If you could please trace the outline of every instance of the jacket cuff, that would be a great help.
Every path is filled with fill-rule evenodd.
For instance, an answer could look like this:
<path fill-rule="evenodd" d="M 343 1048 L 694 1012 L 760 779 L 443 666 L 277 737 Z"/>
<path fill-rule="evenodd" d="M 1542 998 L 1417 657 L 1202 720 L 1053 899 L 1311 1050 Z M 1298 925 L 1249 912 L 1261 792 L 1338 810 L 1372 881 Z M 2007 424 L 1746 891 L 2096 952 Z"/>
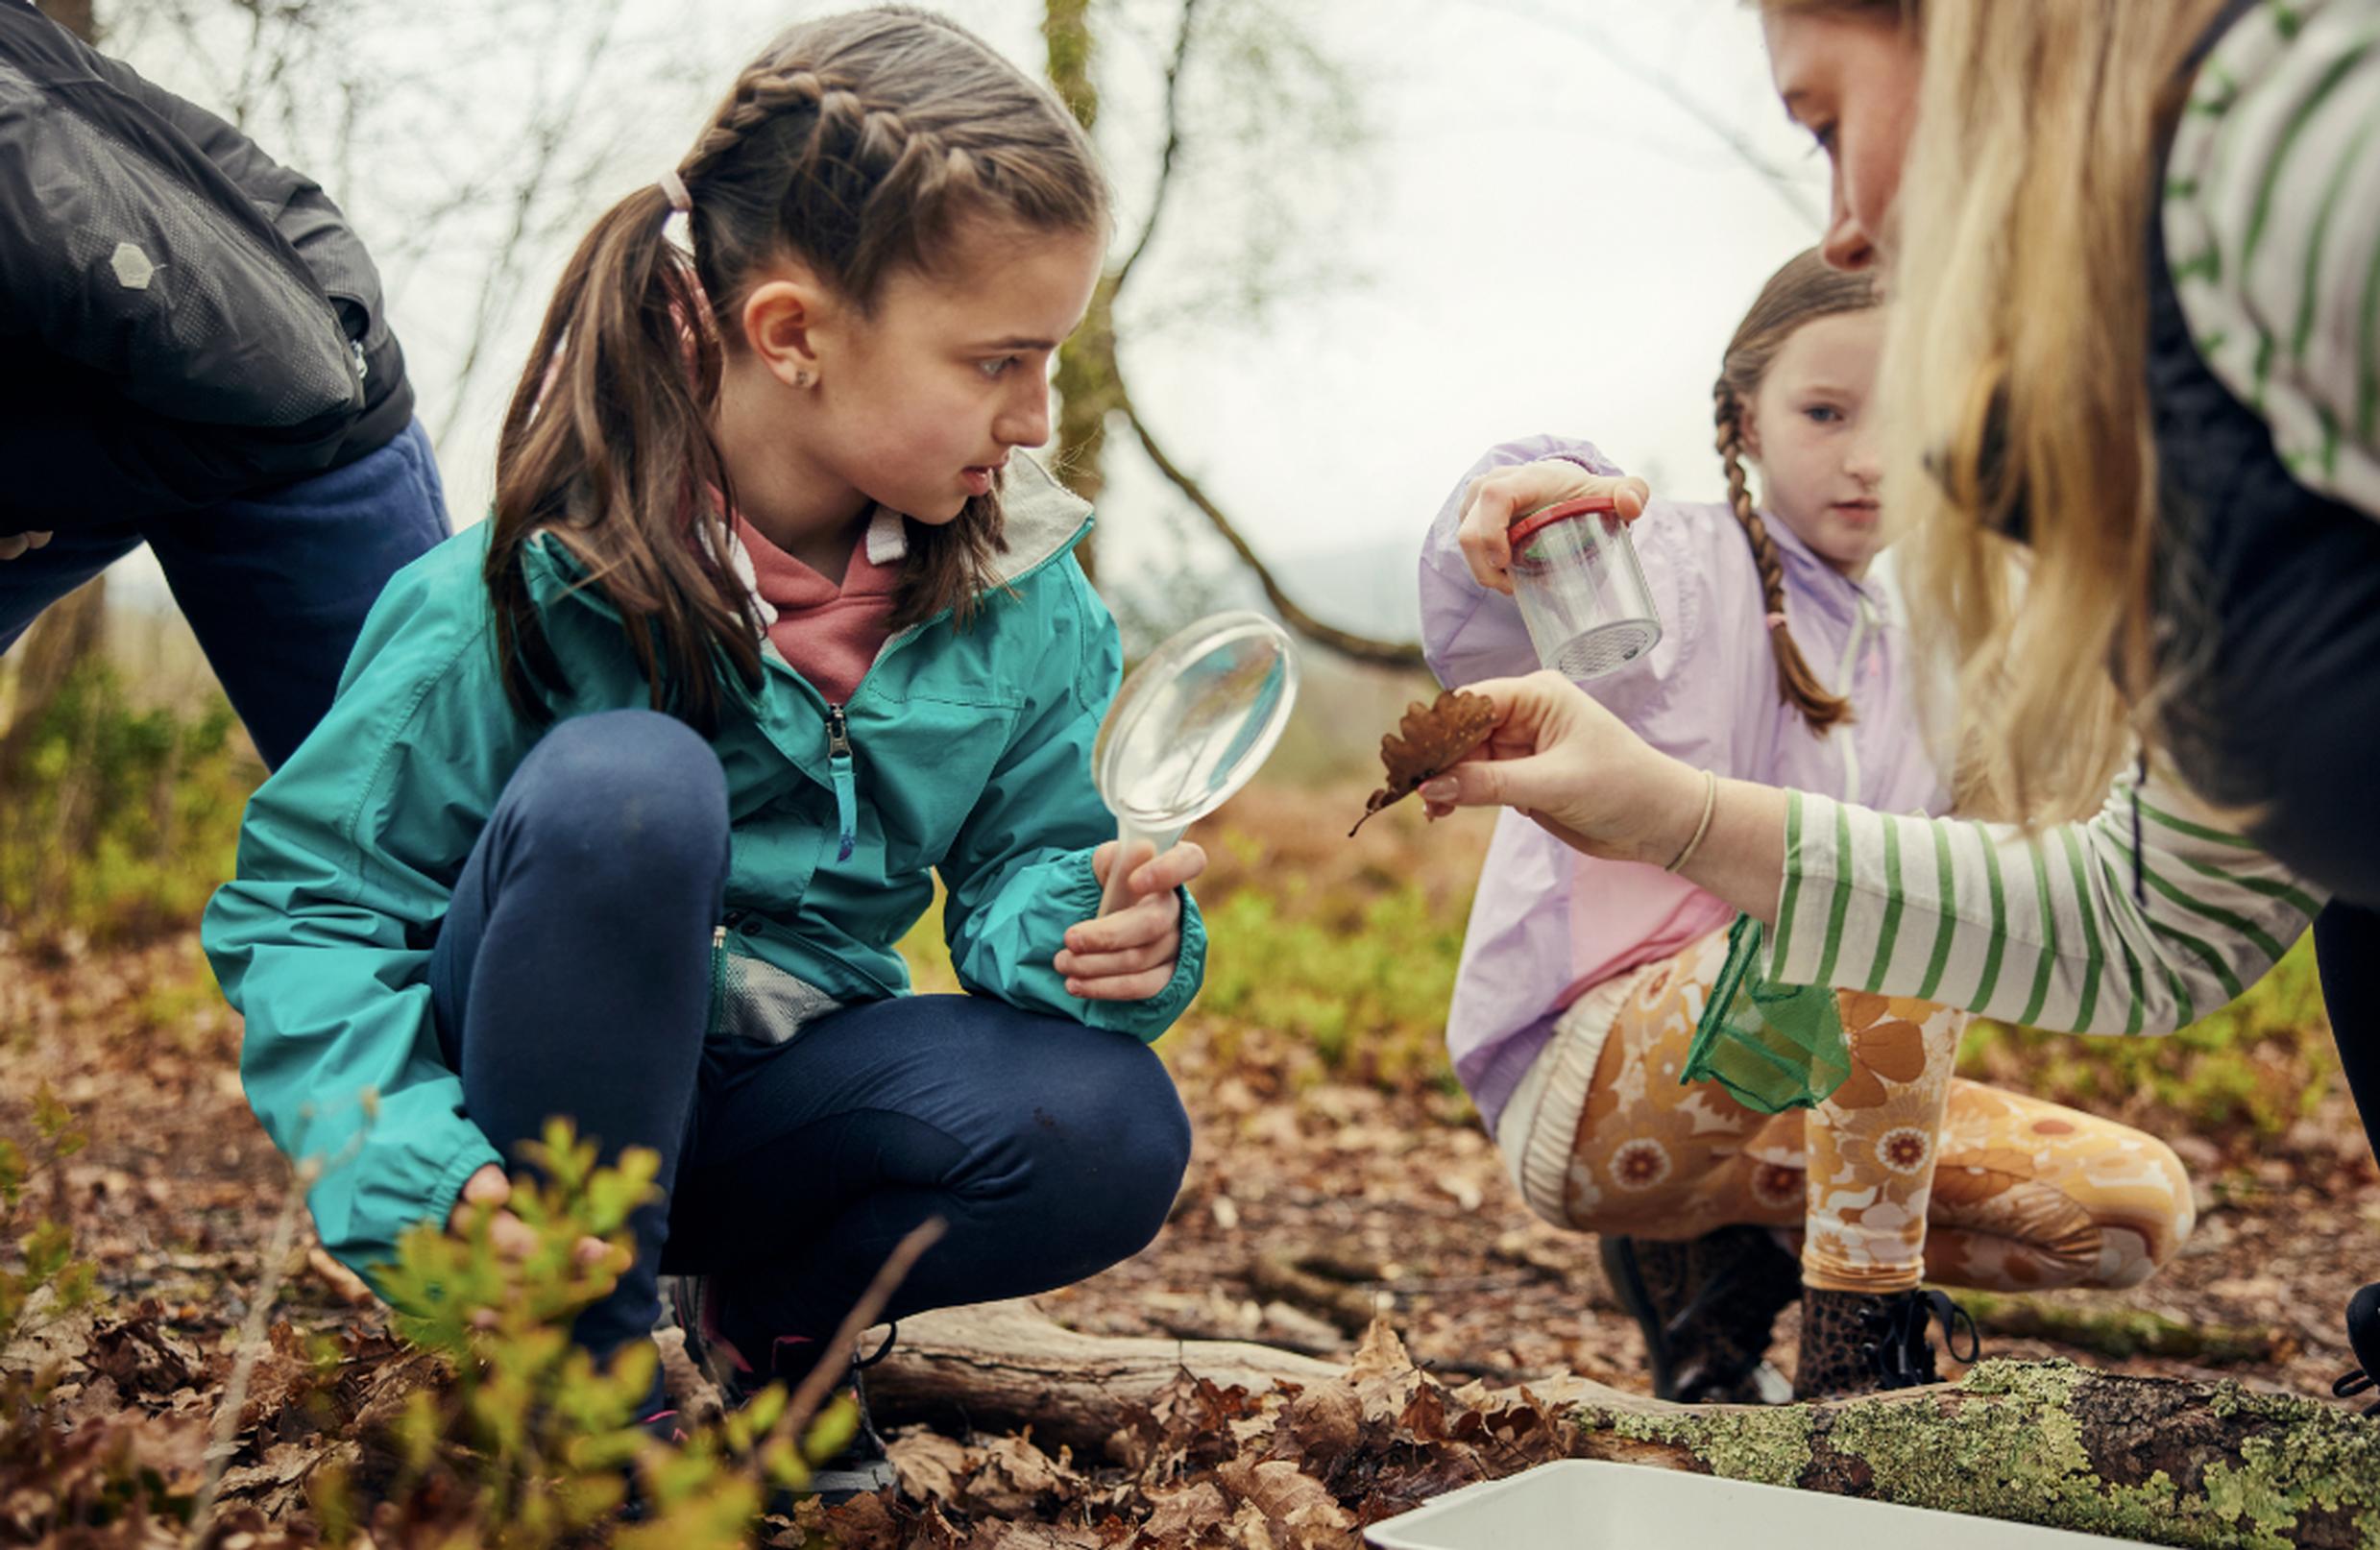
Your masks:
<path fill-rule="evenodd" d="M 443 1169 L 426 1197 L 424 1221 L 434 1223 L 443 1227 L 449 1220 L 466 1183 L 479 1169 L 492 1163 L 501 1166 L 504 1159 L 483 1141 L 479 1146 L 465 1149 Z M 367 1250 L 333 1254 L 365 1279 L 376 1295 L 387 1300 L 376 1272 L 394 1261 L 397 1246 L 393 1243 Z"/>
<path fill-rule="evenodd" d="M 1153 1044 L 1185 1012 L 1202 984 L 1208 941 L 1201 911 L 1185 887 L 1175 890 L 1180 907 L 1176 970 L 1166 985 L 1154 995 L 1137 1002 L 1082 1002 L 1082 1020 L 1089 1026 L 1130 1035 Z"/>

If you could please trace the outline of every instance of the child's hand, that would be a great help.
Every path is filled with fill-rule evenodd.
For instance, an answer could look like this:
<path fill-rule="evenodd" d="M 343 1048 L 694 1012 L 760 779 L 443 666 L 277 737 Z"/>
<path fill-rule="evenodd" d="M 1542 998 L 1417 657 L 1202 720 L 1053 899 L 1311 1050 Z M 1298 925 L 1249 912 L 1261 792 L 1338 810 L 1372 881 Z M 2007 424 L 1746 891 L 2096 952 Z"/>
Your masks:
<path fill-rule="evenodd" d="M 1562 459 L 1543 459 L 1496 470 L 1472 481 L 1465 494 L 1458 539 L 1474 578 L 1493 591 L 1511 594 L 1509 528 L 1518 518 L 1559 502 L 1589 496 L 1609 494 L 1614 498 L 1617 515 L 1627 522 L 1640 516 L 1649 499 L 1649 487 L 1640 478 L 1591 474 L 1577 463 Z"/>
<path fill-rule="evenodd" d="M 490 1241 L 499 1253 L 513 1259 L 524 1259 L 536 1250 L 539 1242 L 535 1231 L 511 1211 L 500 1209 L 510 1197 L 509 1179 L 498 1164 L 482 1165 L 467 1181 L 449 1217 L 449 1230 L 459 1237 L 467 1234 L 475 1209 L 481 1205 L 498 1206 L 490 1222 Z M 601 1262 L 612 1251 L 602 1238 L 583 1235 L 575 1248 L 577 1260 L 590 1266 Z"/>
<path fill-rule="evenodd" d="M 1180 905 L 1177 890 L 1203 873 L 1207 859 L 1200 845 L 1184 842 L 1154 858 L 1147 844 L 1135 845 L 1127 879 L 1134 902 L 1114 912 L 1072 927 L 1052 965 L 1066 978 L 1066 993 L 1083 1000 L 1140 1001 L 1154 997 L 1172 981 L 1178 959 Z M 1104 887 L 1111 868 L 1119 863 L 1116 842 L 1108 842 L 1093 853 L 1094 873 Z"/>

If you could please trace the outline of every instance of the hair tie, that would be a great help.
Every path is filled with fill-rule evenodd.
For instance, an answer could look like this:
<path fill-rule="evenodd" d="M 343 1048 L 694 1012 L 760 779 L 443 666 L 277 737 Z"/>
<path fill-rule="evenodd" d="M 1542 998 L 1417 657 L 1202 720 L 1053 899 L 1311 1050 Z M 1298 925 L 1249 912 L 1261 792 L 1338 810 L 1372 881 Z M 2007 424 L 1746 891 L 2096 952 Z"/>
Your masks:
<path fill-rule="evenodd" d="M 678 213 L 691 213 L 692 207 L 691 194 L 679 171 L 674 167 L 666 171 L 657 181 L 657 185 L 665 195 L 670 209 Z"/>
<path fill-rule="evenodd" d="M 1787 623 L 1786 616 L 1782 611 L 1766 614 L 1766 625 L 1772 631 L 1785 627 Z"/>

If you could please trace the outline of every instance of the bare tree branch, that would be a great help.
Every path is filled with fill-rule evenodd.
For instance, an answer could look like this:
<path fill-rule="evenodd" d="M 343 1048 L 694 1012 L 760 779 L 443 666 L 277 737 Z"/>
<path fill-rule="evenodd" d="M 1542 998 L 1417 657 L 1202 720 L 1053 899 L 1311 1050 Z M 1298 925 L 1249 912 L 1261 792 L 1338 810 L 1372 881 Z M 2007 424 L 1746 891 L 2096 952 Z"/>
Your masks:
<path fill-rule="evenodd" d="M 450 382 L 449 407 L 434 436 L 437 443 L 447 443 L 458 425 L 499 317 L 518 290 L 518 274 L 532 233 L 532 219 L 565 148 L 571 140 L 579 112 L 619 19 L 622 0 L 609 0 L 595 27 L 581 60 L 579 72 L 558 107 L 532 128 L 533 149 L 525 161 L 526 169 L 514 188 L 508 227 L 480 285 L 464 356 Z"/>
<path fill-rule="evenodd" d="M 1206 518 L 1257 580 L 1272 606 L 1291 628 L 1311 640 L 1354 660 L 1379 666 L 1403 668 L 1421 666 L 1423 659 L 1418 642 L 1387 642 L 1355 634 L 1319 621 L 1291 599 L 1244 538 L 1202 487 L 1165 453 L 1136 411 L 1119 377 L 1115 384 L 1115 408 L 1124 415 L 1153 464 Z"/>
<path fill-rule="evenodd" d="M 1793 214 L 1817 233 L 1825 230 L 1824 210 L 1812 206 L 1807 186 L 1796 178 L 1791 168 L 1771 158 L 1739 129 L 1695 96 L 1671 71 L 1655 67 L 1615 39 L 1609 31 L 1583 20 L 1571 9 L 1550 10 L 1520 0 L 1472 0 L 1476 3 L 1574 36 L 1670 102 L 1709 133 L 1761 178 Z"/>
<path fill-rule="evenodd" d="M 1180 82 L 1192 45 L 1196 14 L 1200 0 L 1182 0 L 1179 26 L 1175 48 L 1167 69 L 1164 87 L 1166 136 L 1151 196 L 1151 206 L 1141 232 L 1110 281 L 1110 296 L 1119 293 L 1154 237 L 1174 182 L 1173 176 L 1181 144 Z"/>

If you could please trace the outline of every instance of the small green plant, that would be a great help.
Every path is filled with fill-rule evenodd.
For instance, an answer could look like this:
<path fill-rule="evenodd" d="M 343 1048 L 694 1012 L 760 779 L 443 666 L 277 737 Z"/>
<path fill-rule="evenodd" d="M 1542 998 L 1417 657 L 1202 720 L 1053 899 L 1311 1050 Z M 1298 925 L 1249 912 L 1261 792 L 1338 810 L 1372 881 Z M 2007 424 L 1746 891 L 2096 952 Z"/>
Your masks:
<path fill-rule="evenodd" d="M 635 1344 L 605 1368 L 569 1339 L 573 1316 L 611 1291 L 629 1260 L 628 1216 L 652 1194 L 658 1155 L 630 1148 L 614 1167 L 596 1167 L 596 1147 L 555 1119 L 541 1143 L 524 1149 L 538 1175 L 516 1177 L 507 1205 L 537 1240 L 525 1254 L 500 1252 L 492 1234 L 493 1210 L 482 1206 L 460 1236 L 426 1223 L 407 1234 L 377 1277 L 403 1337 L 446 1358 L 456 1375 L 449 1386 L 414 1392 L 393 1428 L 397 1472 L 369 1494 L 475 1526 L 478 1543 L 528 1550 L 569 1542 L 621 1508 L 633 1475 L 643 1515 L 610 1541 L 630 1550 L 748 1544 L 769 1486 L 799 1490 L 816 1461 L 833 1456 L 851 1441 L 857 1415 L 846 1400 L 814 1417 L 793 1414 L 784 1389 L 773 1387 L 718 1423 L 668 1447 L 649 1440 L 633 1422 L 653 1377 L 655 1355 L 649 1344 Z M 318 1481 L 313 1499 L 328 1543 L 344 1543 L 360 1516 L 356 1483 L 337 1476 Z M 603 1240 L 612 1252 L 591 1263 L 576 1248 L 586 1237 Z"/>
<path fill-rule="evenodd" d="M 1436 909 L 1421 887 L 1404 884 L 1360 902 L 1350 920 L 1301 908 L 1303 890 L 1294 878 L 1275 891 L 1237 889 L 1207 909 L 1205 921 L 1210 942 L 1207 976 L 1198 1005 L 1206 1014 L 1291 1034 L 1311 1044 L 1326 1067 L 1394 1086 L 1418 1078 L 1450 1089 L 1453 1080 L 1442 1041 L 1464 933 L 1461 914 Z"/>
<path fill-rule="evenodd" d="M 62 1163 L 85 1147 L 87 1137 L 75 1126 L 72 1116 L 45 1084 L 36 1095 L 32 1114 L 33 1132 L 31 1156 L 17 1141 L 0 1136 L 0 1237 L 13 1249 L 14 1267 L 0 1263 L 0 1351 L 50 1322 L 88 1307 L 96 1299 L 95 1266 L 75 1257 L 75 1238 L 62 1207 Z M 52 1186 L 49 1214 L 32 1216 L 27 1200 L 36 1184 L 46 1181 Z"/>

